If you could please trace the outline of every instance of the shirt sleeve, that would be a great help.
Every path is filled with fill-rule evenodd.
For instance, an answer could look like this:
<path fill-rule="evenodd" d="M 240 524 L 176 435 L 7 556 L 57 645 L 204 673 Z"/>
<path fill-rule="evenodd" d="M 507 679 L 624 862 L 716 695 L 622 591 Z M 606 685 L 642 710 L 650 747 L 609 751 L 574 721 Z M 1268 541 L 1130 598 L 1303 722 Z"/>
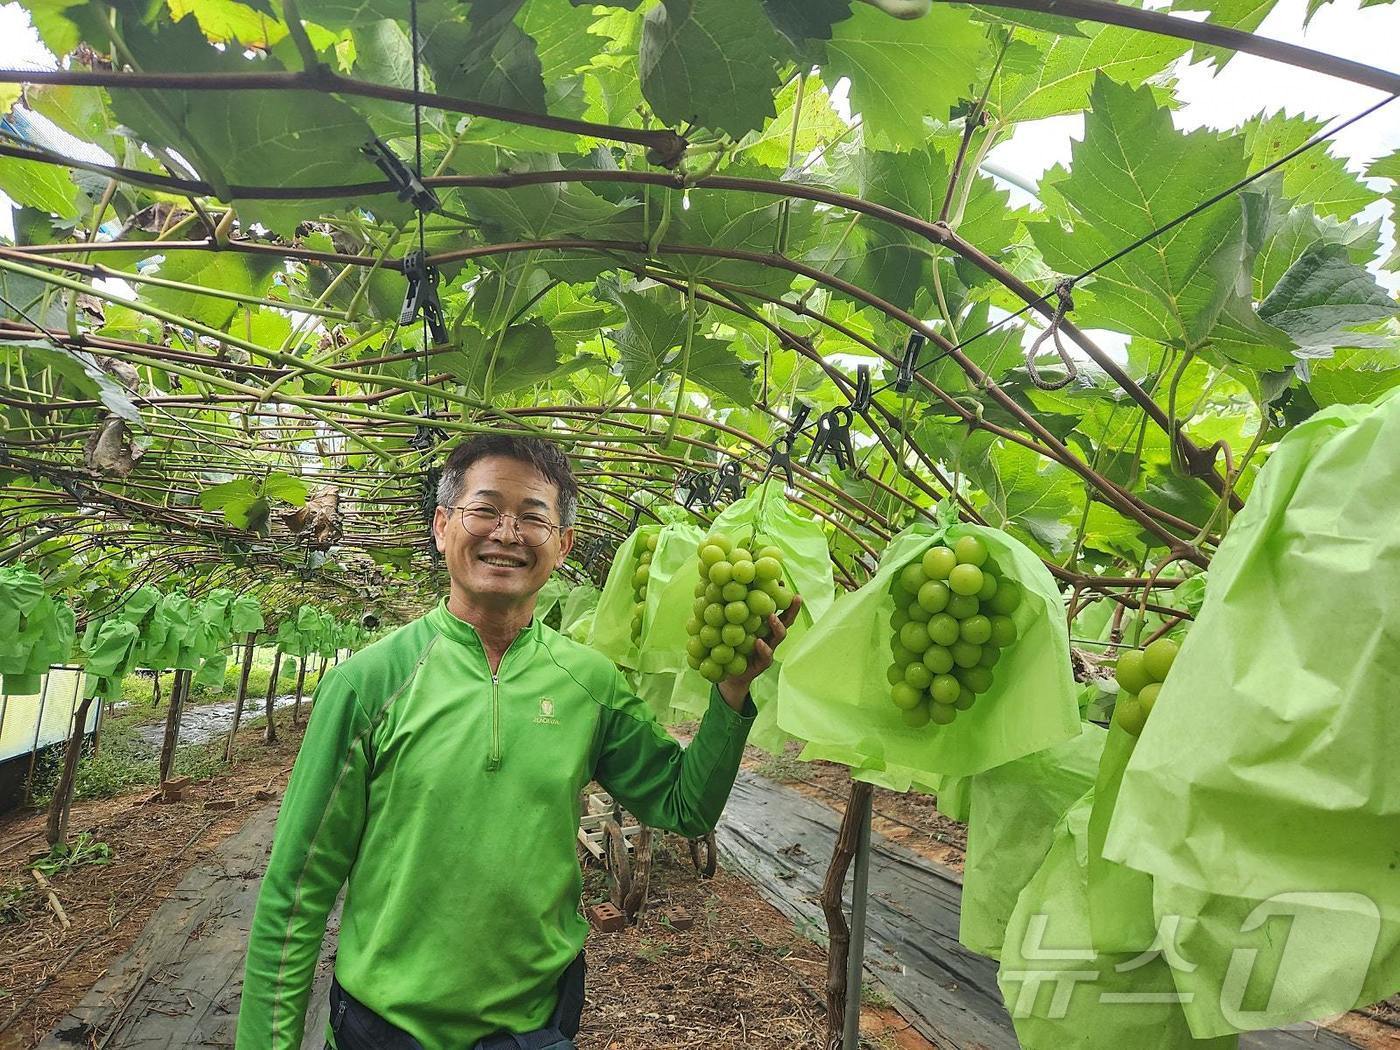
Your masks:
<path fill-rule="evenodd" d="M 702 836 L 714 828 L 731 791 L 756 711 L 750 698 L 745 699 L 743 713 L 737 712 L 726 703 L 716 688 L 711 690 L 709 706 L 689 747 L 683 747 L 661 727 L 643 701 L 631 693 L 620 674 L 614 678 L 612 702 L 604 706 L 601 746 L 594 777 L 617 801 L 646 825 L 691 837 Z"/>
<path fill-rule="evenodd" d="M 369 773 L 369 735 L 372 727 L 344 674 L 335 669 L 329 671 L 315 692 L 312 711 L 279 814 L 268 866 L 262 881 L 249 940 L 236 1039 L 236 1050 L 300 1050 L 305 1016 L 327 919 L 356 854 L 366 816 Z"/>

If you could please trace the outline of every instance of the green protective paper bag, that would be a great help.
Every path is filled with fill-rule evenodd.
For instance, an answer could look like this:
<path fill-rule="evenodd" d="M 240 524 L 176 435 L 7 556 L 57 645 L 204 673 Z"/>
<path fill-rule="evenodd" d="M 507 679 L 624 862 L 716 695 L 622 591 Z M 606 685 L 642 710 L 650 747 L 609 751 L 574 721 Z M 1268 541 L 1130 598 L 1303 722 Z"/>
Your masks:
<path fill-rule="evenodd" d="M 593 617 L 601 592 L 594 585 L 584 582 L 572 588 L 563 603 L 561 614 L 560 631 L 574 640 L 585 644 L 589 642 L 592 631 Z"/>
<path fill-rule="evenodd" d="M 1153 887 L 1158 925 L 1185 963 L 1173 971 L 1188 1023 L 1198 1037 L 1290 1025 L 1302 1020 L 1320 1020 L 1346 1011 L 1357 1005 L 1378 1002 L 1395 992 L 1394 974 L 1400 971 L 1400 923 L 1384 920 L 1370 898 L 1356 895 L 1287 894 L 1266 902 L 1224 896 L 1158 881 Z"/>
<path fill-rule="evenodd" d="M 254 596 L 245 594 L 236 598 L 230 608 L 230 626 L 232 631 L 240 636 L 260 631 L 264 628 L 265 623 L 259 603 Z"/>
<path fill-rule="evenodd" d="M 152 584 L 145 584 L 131 594 L 115 613 L 115 618 L 141 626 L 145 624 L 160 604 L 163 598 L 162 592 Z"/>
<path fill-rule="evenodd" d="M 1142 951 L 1118 954 L 1096 953 L 1092 947 L 1088 905 L 1088 830 L 1093 792 L 1079 799 L 1056 825 L 1045 859 L 1019 896 L 1007 926 L 998 981 L 1022 1050 L 1232 1050 L 1239 1044 L 1236 1035 L 1200 1040 L 1191 1035 L 1173 979 L 1175 959 L 1144 944 Z"/>
<path fill-rule="evenodd" d="M 202 686 L 215 692 L 221 692 L 225 684 L 225 676 L 229 659 L 228 654 L 220 651 L 212 653 L 204 658 L 198 670 L 193 676 L 192 684 Z"/>
<path fill-rule="evenodd" d="M 778 722 L 784 730 L 810 743 L 845 748 L 863 758 L 859 765 L 871 769 L 905 768 L 922 779 L 978 773 L 1067 740 L 1079 733 L 1077 688 L 1072 677 L 1063 606 L 1057 585 L 1041 562 L 1028 549 L 1002 532 L 974 525 L 919 522 L 891 541 L 875 577 L 860 590 L 841 596 L 822 621 L 785 656 L 780 687 Z M 890 591 L 896 574 L 936 542 L 952 542 L 968 534 L 983 540 L 1002 575 L 1019 581 L 1025 594 L 1012 616 L 1019 638 L 1004 650 L 994 671 L 993 688 L 949 725 L 909 728 L 889 697 L 889 620 L 895 604 Z"/>
<path fill-rule="evenodd" d="M 676 573 L 694 553 L 701 534 L 699 528 L 686 523 L 640 526 L 619 546 L 597 605 L 591 644 L 621 666 L 651 672 L 674 671 L 684 667 L 684 640 L 675 650 L 669 645 L 658 648 L 652 637 L 658 623 L 672 618 L 659 611 L 666 608 L 663 600 Z M 637 604 L 634 581 L 645 539 L 656 537 L 656 547 L 649 566 L 646 599 L 643 604 L 640 640 L 634 636 L 633 623 Z M 688 597 L 683 610 L 688 615 L 691 603 Z M 680 621 L 683 633 L 684 614 Z"/>
<path fill-rule="evenodd" d="M 536 620 L 543 621 L 556 607 L 560 606 L 569 591 L 569 584 L 557 575 L 552 575 L 536 595 L 536 603 L 533 615 Z"/>
<path fill-rule="evenodd" d="M 971 950 L 999 959 L 1007 928 L 1019 896 L 1043 864 L 1063 815 L 1092 787 L 1107 734 L 1099 727 L 1085 722 L 1082 733 L 1059 744 L 967 778 L 960 778 L 969 797 L 967 847 L 964 864 L 959 940 Z"/>
<path fill-rule="evenodd" d="M 0 606 L 10 611 L 0 616 L 7 619 L 8 632 L 0 640 L 0 692 L 12 695 L 31 695 L 40 691 L 43 676 L 53 664 L 65 662 L 70 656 L 75 640 L 74 617 L 70 609 L 43 592 L 42 580 L 33 573 L 18 567 L 0 570 Z"/>
<path fill-rule="evenodd" d="M 1090 818 L 1088 867 L 1090 918 L 1095 948 L 1107 952 L 1123 952 L 1151 942 L 1156 930 L 1153 911 L 1153 884 L 1150 876 L 1104 858 L 1102 851 L 1120 790 L 1122 778 L 1138 740 L 1116 722 L 1110 725 L 1094 784 L 1094 801 Z"/>
<path fill-rule="evenodd" d="M 117 700 L 121 693 L 121 680 L 134 664 L 140 631 L 135 623 L 110 618 L 101 625 L 91 639 L 84 663 L 86 678 L 86 693 L 87 697 L 100 696 L 106 700 Z"/>
<path fill-rule="evenodd" d="M 1333 406 L 1298 426 L 1280 442 L 1216 554 L 1202 611 L 1185 641 L 1127 768 L 1104 848 L 1105 856 L 1151 874 L 1158 886 L 1188 888 L 1259 904 L 1286 894 L 1314 894 L 1318 910 L 1337 900 L 1337 923 L 1348 923 L 1356 898 L 1368 898 L 1385 924 L 1400 923 L 1400 784 L 1394 770 L 1400 751 L 1400 527 L 1400 398 L 1391 393 L 1374 406 Z M 1319 921 L 1300 928 L 1314 961 L 1312 986 L 1292 985 L 1291 1009 L 1298 1021 L 1338 1007 L 1328 976 L 1352 964 L 1350 942 L 1312 934 L 1328 925 Z M 1393 953 L 1376 955 L 1374 980 L 1388 991 L 1400 986 L 1400 968 Z"/>

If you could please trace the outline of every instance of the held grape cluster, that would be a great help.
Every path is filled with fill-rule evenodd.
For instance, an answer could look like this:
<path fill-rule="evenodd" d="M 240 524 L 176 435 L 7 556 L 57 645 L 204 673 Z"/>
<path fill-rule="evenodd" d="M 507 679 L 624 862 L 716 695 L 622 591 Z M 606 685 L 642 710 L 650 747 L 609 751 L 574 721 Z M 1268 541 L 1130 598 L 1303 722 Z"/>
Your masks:
<path fill-rule="evenodd" d="M 913 728 L 952 723 L 958 712 L 972 707 L 978 694 L 989 691 L 1001 650 L 1017 641 L 1017 630 L 1010 616 L 1022 601 L 1021 585 L 997 573 L 984 543 L 975 536 L 964 536 L 950 546 L 935 545 L 897 574 L 893 590 L 896 606 L 892 619 L 892 662 L 887 675 L 893 703 L 901 709 L 905 723 Z"/>
<path fill-rule="evenodd" d="M 631 636 L 634 644 L 639 644 L 641 639 L 646 599 L 650 576 L 650 568 L 658 543 L 658 534 L 654 532 L 641 536 L 641 551 L 638 558 L 638 567 L 635 571 L 631 580 L 634 593 L 634 603 L 631 624 Z"/>
<path fill-rule="evenodd" d="M 1140 734 L 1156 702 L 1160 688 L 1172 666 L 1179 650 L 1177 643 L 1165 638 L 1159 638 L 1141 650 L 1133 649 L 1124 651 L 1116 663 L 1115 676 L 1120 688 L 1112 719 L 1135 737 Z"/>
<path fill-rule="evenodd" d="M 688 621 L 687 663 L 705 678 L 714 683 L 745 672 L 757 638 L 769 637 L 768 616 L 788 610 L 795 597 L 784 579 L 783 554 L 777 546 L 763 546 L 753 550 L 737 546 L 729 536 L 719 531 L 703 539 L 698 547 L 700 580 L 696 583 L 693 611 Z"/>

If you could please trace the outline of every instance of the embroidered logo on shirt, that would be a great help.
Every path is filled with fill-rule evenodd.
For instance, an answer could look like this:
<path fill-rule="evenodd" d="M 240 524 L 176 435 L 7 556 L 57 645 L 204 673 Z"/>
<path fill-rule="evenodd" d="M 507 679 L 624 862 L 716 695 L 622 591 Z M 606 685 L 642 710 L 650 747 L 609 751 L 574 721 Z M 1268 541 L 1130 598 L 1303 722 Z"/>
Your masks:
<path fill-rule="evenodd" d="M 534 719 L 535 724 L 548 725 L 561 725 L 561 723 L 555 716 L 555 705 L 553 699 L 546 697 L 542 697 L 539 701 L 539 716 Z"/>

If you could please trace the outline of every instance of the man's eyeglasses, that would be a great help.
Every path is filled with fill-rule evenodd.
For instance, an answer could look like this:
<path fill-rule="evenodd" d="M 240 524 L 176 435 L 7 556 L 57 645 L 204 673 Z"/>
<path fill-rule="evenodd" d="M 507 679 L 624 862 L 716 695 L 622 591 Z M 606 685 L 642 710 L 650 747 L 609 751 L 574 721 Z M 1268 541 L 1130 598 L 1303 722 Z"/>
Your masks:
<path fill-rule="evenodd" d="M 525 546 L 534 547 L 543 546 L 560 527 L 539 514 L 527 513 L 518 515 L 500 511 L 490 504 L 481 503 L 445 508 L 458 513 L 463 527 L 469 534 L 479 538 L 487 538 L 508 518 L 512 520 L 516 537 Z"/>

